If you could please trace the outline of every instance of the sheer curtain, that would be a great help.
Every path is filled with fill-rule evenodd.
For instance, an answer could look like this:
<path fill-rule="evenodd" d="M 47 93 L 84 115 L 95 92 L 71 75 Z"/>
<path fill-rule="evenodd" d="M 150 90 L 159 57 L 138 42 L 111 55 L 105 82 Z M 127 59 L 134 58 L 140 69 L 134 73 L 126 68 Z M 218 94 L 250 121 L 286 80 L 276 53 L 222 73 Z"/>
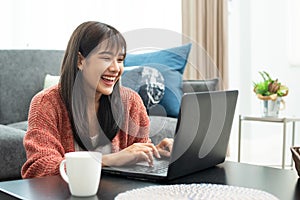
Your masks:
<path fill-rule="evenodd" d="M 228 86 L 228 47 L 227 36 L 228 38 L 227 29 L 227 16 L 228 12 L 227 7 L 227 0 L 182 0 L 182 23 L 183 43 L 191 42 L 193 44 L 189 59 L 189 62 L 186 68 L 184 76 L 185 79 L 205 79 L 217 77 L 220 78 L 220 89 L 226 89 Z"/>

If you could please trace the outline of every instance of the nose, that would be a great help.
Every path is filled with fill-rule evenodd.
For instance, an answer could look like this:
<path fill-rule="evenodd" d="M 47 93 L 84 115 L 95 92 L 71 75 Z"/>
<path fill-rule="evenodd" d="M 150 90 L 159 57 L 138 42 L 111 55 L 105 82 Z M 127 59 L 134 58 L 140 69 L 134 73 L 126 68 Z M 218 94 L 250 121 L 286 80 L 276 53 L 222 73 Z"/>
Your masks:
<path fill-rule="evenodd" d="M 120 67 L 118 62 L 117 59 L 113 59 L 113 60 L 109 67 L 109 70 L 115 72 L 119 72 L 120 71 Z"/>

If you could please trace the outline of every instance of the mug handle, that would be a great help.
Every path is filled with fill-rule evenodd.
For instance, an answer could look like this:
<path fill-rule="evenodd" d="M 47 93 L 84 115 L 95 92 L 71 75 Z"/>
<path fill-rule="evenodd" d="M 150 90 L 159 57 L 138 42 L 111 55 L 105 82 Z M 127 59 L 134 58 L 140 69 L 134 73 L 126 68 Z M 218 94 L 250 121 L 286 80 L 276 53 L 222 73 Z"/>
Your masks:
<path fill-rule="evenodd" d="M 65 182 L 69 183 L 69 180 L 65 170 L 65 166 L 66 160 L 65 159 L 61 161 L 59 168 L 60 174 L 62 178 L 63 178 Z"/>

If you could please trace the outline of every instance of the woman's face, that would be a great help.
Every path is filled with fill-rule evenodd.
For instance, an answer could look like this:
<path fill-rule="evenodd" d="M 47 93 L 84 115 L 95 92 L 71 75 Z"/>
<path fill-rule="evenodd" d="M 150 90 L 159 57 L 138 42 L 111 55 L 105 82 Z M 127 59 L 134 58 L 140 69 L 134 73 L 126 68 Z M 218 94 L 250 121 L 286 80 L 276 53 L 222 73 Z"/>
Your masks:
<path fill-rule="evenodd" d="M 107 50 L 106 45 L 101 45 L 102 47 L 98 48 L 90 53 L 90 55 L 85 58 L 79 53 L 79 57 L 78 68 L 82 71 L 84 79 L 87 84 L 88 88 L 95 90 L 96 96 L 101 96 L 101 94 L 108 95 L 112 93 L 115 83 L 119 80 L 122 73 L 123 73 L 124 67 L 123 63 L 124 59 L 124 51 Z"/>

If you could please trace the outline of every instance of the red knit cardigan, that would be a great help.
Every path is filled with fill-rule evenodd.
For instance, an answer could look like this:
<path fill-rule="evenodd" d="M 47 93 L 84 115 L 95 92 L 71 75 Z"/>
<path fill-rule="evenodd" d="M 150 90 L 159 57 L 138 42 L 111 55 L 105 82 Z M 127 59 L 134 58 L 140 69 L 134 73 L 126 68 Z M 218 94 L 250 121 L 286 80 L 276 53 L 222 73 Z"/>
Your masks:
<path fill-rule="evenodd" d="M 42 91 L 35 95 L 31 102 L 28 119 L 28 129 L 24 139 L 24 145 L 27 155 L 27 159 L 22 168 L 21 173 L 23 178 L 41 177 L 42 176 L 55 175 L 59 174 L 59 165 L 63 158 L 65 153 L 75 151 L 73 134 L 70 121 L 66 107 L 60 95 L 59 88 L 59 84 L 48 89 Z M 125 127 L 120 130 L 112 141 L 112 152 L 117 152 L 137 142 L 149 142 L 149 119 L 147 115 L 146 110 L 140 97 L 136 92 L 128 88 L 120 87 L 122 100 L 124 104 L 125 122 Z"/>

